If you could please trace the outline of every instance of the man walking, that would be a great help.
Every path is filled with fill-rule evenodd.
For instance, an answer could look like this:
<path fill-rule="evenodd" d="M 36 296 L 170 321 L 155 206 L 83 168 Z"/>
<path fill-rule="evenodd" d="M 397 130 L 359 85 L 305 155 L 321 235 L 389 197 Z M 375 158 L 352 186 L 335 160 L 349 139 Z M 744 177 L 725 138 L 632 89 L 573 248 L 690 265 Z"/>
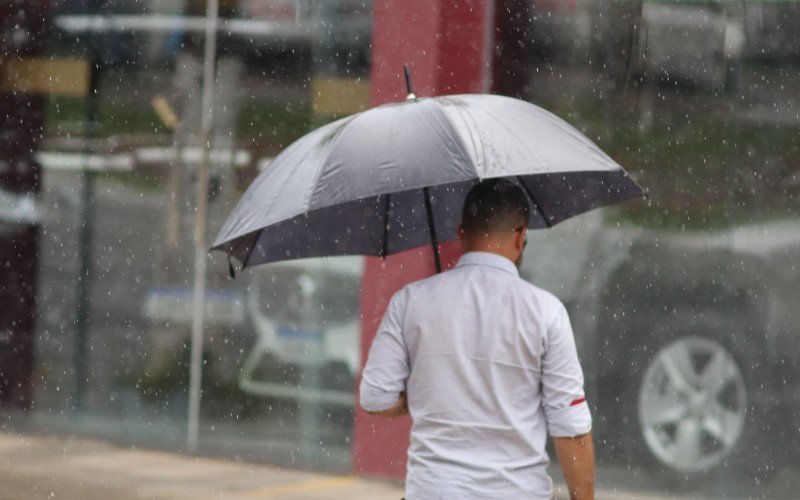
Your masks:
<path fill-rule="evenodd" d="M 406 483 L 406 499 L 552 499 L 552 482 L 545 470 L 550 461 L 544 447 L 549 432 L 572 499 L 589 499 L 594 497 L 594 464 L 590 414 L 583 390 L 583 377 L 567 312 L 556 297 L 520 279 L 518 271 L 526 241 L 529 212 L 526 196 L 518 186 L 506 180 L 494 179 L 478 183 L 467 195 L 458 232 L 464 254 L 452 270 L 406 286 L 392 298 L 370 350 L 360 386 L 360 403 L 372 415 L 392 417 L 409 413 L 413 419 Z"/>

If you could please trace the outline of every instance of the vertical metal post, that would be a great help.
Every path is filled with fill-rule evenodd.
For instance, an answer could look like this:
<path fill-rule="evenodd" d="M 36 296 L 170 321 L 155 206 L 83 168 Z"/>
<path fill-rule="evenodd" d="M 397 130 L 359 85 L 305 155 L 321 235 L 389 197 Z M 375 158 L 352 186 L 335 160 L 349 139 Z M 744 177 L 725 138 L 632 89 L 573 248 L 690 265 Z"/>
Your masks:
<path fill-rule="evenodd" d="M 91 251 L 93 222 L 94 174 L 86 165 L 81 172 L 82 179 L 79 236 L 78 234 L 79 262 L 78 277 L 76 285 L 76 320 L 75 341 L 73 354 L 74 382 L 72 411 L 78 415 L 84 410 L 87 381 L 87 355 L 89 320 L 91 309 L 90 285 L 91 279 Z M 100 47 L 99 34 L 89 35 L 91 59 L 89 90 L 85 111 L 84 136 L 84 153 L 87 157 L 95 151 L 94 143 L 98 137 L 99 119 L 99 92 L 101 69 L 103 62 Z M 100 12 L 101 0 L 96 0 L 93 5 L 94 10 Z"/>
<path fill-rule="evenodd" d="M 319 345 L 313 345 L 308 349 L 306 363 L 301 368 L 301 375 L 300 388 L 309 397 L 301 397 L 298 401 L 298 419 L 301 448 L 299 454 L 306 466 L 311 466 L 322 450 L 321 438 L 322 407 L 318 396 L 322 382 L 322 373 L 321 366 L 323 356 L 319 349 Z M 317 333 L 322 331 L 323 326 L 321 322 L 310 319 L 314 314 L 312 296 L 306 297 L 305 315 L 309 320 L 304 322 L 312 331 L 316 339 L 320 344 L 325 340 L 321 337 L 316 338 Z"/>
<path fill-rule="evenodd" d="M 204 53 L 203 87 L 202 91 L 200 135 L 202 155 L 197 174 L 197 205 L 195 217 L 195 262 L 192 323 L 189 400 L 187 422 L 187 448 L 193 451 L 197 449 L 199 432 L 199 419 L 201 396 L 201 370 L 202 362 L 207 246 L 206 237 L 209 189 L 210 140 L 213 121 L 217 29 L 219 7 L 218 0 L 207 0 Z"/>
<path fill-rule="evenodd" d="M 298 431 L 300 435 L 300 444 L 299 455 L 306 466 L 311 466 L 322 453 L 322 435 L 323 408 L 318 396 L 323 380 L 322 364 L 324 360 L 319 348 L 325 338 L 319 337 L 314 341 L 321 343 L 309 346 L 306 363 L 301 366 L 301 375 L 300 388 L 307 395 L 298 399 Z M 317 24 L 315 28 L 321 35 L 313 44 L 312 79 L 322 79 L 341 78 L 342 70 L 335 44 L 336 2 L 316 2 L 312 8 L 316 9 L 313 18 Z M 309 289 L 304 292 L 303 326 L 324 336 L 324 324 L 318 316 L 318 311 L 313 302 L 313 290 Z M 331 115 L 315 114 L 312 124 L 319 126 L 331 120 Z M 319 279 L 319 276 L 306 276 L 312 279 Z M 300 6 L 298 1 L 297 9 L 298 15 Z"/>
<path fill-rule="evenodd" d="M 173 155 L 170 161 L 170 186 L 169 191 L 170 195 L 167 228 L 167 243 L 171 248 L 176 248 L 180 241 L 181 215 L 181 209 L 180 202 L 183 189 L 182 185 L 184 180 L 183 172 L 181 143 L 180 138 L 182 125 L 179 121 L 173 131 Z"/>

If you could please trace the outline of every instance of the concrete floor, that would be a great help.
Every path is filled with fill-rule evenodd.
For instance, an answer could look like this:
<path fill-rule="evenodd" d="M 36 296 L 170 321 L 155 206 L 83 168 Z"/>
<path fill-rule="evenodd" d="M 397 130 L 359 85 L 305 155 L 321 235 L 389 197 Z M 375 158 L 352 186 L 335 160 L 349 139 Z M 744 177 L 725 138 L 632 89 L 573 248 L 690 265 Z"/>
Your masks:
<path fill-rule="evenodd" d="M 49 499 L 72 500 L 132 500 L 231 499 L 235 500 L 268 499 L 322 500 L 326 499 L 371 500 L 398 500 L 403 497 L 403 488 L 399 484 L 358 478 L 350 475 L 331 475 L 278 467 L 119 446 L 87 438 L 10 433 L 0 433 L 0 500 L 28 500 Z M 614 500 L 662 500 L 675 497 L 647 493 L 637 490 L 625 491 L 601 488 L 597 492 L 597 499 Z M 562 484 L 556 480 L 555 499 L 562 500 L 570 498 Z"/>
<path fill-rule="evenodd" d="M 0 499 L 56 499 L 77 500 L 104 499 L 123 500 L 146 499 L 337 499 L 400 499 L 404 492 L 398 485 L 360 479 L 353 476 L 334 476 L 268 466 L 121 447 L 88 439 L 0 434 Z"/>

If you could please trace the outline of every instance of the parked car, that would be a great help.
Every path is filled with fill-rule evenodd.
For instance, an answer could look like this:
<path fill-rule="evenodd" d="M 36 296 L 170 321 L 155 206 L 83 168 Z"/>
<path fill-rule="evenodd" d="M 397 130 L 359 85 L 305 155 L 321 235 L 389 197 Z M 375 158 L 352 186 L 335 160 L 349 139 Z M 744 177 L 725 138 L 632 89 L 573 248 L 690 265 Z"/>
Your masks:
<path fill-rule="evenodd" d="M 703 231 L 653 230 L 630 227 L 609 227 L 589 217 L 566 222 L 551 231 L 533 233 L 524 274 L 563 299 L 569 309 L 587 380 L 587 394 L 595 409 L 595 431 L 604 444 L 600 450 L 647 465 L 657 476 L 669 480 L 687 481 L 722 467 L 763 477 L 774 472 L 787 445 L 769 438 L 796 439 L 797 429 L 786 425 L 786 417 L 797 413 L 798 399 L 793 388 L 800 373 L 800 347 L 791 315 L 800 305 L 793 269 L 800 264 L 800 221 L 784 221 Z"/>
<path fill-rule="evenodd" d="M 75 32 L 63 29 L 59 21 L 70 16 L 81 16 L 94 15 L 103 16 L 126 15 L 142 15 L 145 11 L 144 3 L 127 0 L 96 1 L 90 2 L 83 0 L 56 0 L 53 5 L 53 15 L 55 27 L 55 35 L 50 44 L 49 50 L 54 55 L 91 58 L 98 59 L 107 67 L 113 68 L 132 65 L 141 61 L 141 34 L 133 31 L 104 33 L 88 32 Z"/>
<path fill-rule="evenodd" d="M 649 2 L 642 5 L 641 24 L 634 42 L 633 63 L 632 73 L 642 73 L 648 78 L 722 91 L 732 91 L 736 86 L 745 44 L 742 14 L 715 2 L 683 4 Z"/>
<path fill-rule="evenodd" d="M 793 2 L 753 2 L 744 4 L 746 15 L 744 26 L 747 40 L 746 55 L 748 59 L 757 59 L 773 61 L 787 61 L 796 60 L 800 54 L 800 37 L 796 36 L 800 28 L 800 5 Z"/>
<path fill-rule="evenodd" d="M 338 64 L 367 69 L 370 50 L 372 23 L 372 0 L 343 0 L 329 1 L 307 0 L 239 0 L 237 12 L 244 19 L 272 23 L 275 27 L 268 32 L 237 37 L 250 66 L 258 68 L 274 64 L 275 57 L 282 54 L 293 63 L 312 62 L 314 51 L 325 51 L 314 57 L 324 58 L 326 66 L 332 63 L 331 58 L 335 59 Z"/>
<path fill-rule="evenodd" d="M 570 50 L 589 59 L 596 66 L 618 83 L 646 80 L 652 84 L 662 83 L 701 90 L 705 89 L 720 92 L 730 92 L 736 89 L 748 39 L 746 35 L 753 35 L 753 30 L 745 31 L 745 21 L 748 14 L 742 6 L 729 2 L 587 2 L 579 6 L 572 12 L 547 12 L 545 16 L 540 12 L 533 21 L 534 37 L 547 42 L 547 46 L 563 60 L 563 52 Z"/>

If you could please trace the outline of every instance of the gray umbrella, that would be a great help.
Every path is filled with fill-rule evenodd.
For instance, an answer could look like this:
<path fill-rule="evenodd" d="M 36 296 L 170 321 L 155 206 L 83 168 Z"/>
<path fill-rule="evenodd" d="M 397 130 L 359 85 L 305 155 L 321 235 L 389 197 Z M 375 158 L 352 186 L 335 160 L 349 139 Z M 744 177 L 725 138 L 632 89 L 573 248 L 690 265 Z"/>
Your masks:
<path fill-rule="evenodd" d="M 212 248 L 224 251 L 241 262 L 243 267 L 288 259 L 353 254 L 384 256 L 432 243 L 439 269 L 438 242 L 454 240 L 464 198 L 469 188 L 481 179 L 504 177 L 520 184 L 528 195 L 532 210 L 529 228 L 546 228 L 570 217 L 601 206 L 644 195 L 643 191 L 619 165 L 580 132 L 553 114 L 527 102 L 497 95 L 455 95 L 432 98 L 411 98 L 403 102 L 384 105 L 332 122 L 302 137 L 280 154 L 253 182 L 219 231 Z"/>

